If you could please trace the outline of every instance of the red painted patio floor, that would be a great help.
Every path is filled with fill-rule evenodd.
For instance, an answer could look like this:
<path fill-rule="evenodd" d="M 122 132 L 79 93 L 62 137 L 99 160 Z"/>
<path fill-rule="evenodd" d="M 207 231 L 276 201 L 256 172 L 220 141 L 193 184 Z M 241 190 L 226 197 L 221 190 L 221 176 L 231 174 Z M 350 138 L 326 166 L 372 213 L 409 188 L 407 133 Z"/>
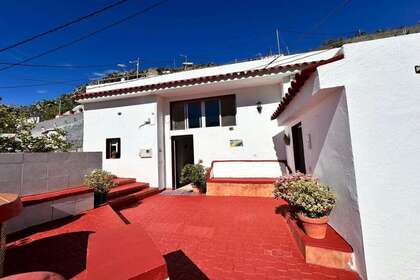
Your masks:
<path fill-rule="evenodd" d="M 347 271 L 327 268 L 310 264 L 306 264 L 293 239 L 285 220 L 280 214 L 276 214 L 276 208 L 281 205 L 281 201 L 268 198 L 190 196 L 171 196 L 157 195 L 141 202 L 138 206 L 122 210 L 121 213 L 129 222 L 142 224 L 166 259 L 170 279 L 312 279 L 358 279 L 357 274 Z"/>

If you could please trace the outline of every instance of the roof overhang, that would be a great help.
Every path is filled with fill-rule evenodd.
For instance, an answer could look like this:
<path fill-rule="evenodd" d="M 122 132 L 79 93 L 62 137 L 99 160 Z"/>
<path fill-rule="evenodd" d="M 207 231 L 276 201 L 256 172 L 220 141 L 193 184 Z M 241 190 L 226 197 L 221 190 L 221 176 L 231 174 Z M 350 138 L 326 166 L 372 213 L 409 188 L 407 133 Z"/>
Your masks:
<path fill-rule="evenodd" d="M 110 100 L 143 96 L 148 95 L 170 95 L 179 93 L 181 91 L 185 93 L 190 90 L 195 91 L 198 89 L 202 90 L 209 87 L 213 90 L 222 90 L 225 88 L 239 88 L 249 86 L 257 86 L 261 83 L 269 84 L 270 83 L 277 83 L 281 82 L 282 77 L 317 64 L 325 60 L 317 61 L 305 62 L 301 63 L 282 65 L 278 65 L 273 67 L 256 69 L 246 71 L 232 72 L 224 74 L 199 77 L 200 78 L 185 79 L 159 83 L 101 91 L 87 92 L 75 95 L 75 99 L 81 103 L 86 103 Z"/>
<path fill-rule="evenodd" d="M 300 73 L 296 74 L 295 79 L 291 84 L 291 86 L 286 94 L 282 99 L 277 108 L 271 117 L 271 120 L 278 118 L 285 110 L 290 103 L 300 91 L 302 87 L 303 87 L 305 83 L 317 69 L 320 66 L 340 60 L 344 58 L 344 54 L 340 54 L 326 60 L 321 60 L 308 66 L 303 69 Z"/>

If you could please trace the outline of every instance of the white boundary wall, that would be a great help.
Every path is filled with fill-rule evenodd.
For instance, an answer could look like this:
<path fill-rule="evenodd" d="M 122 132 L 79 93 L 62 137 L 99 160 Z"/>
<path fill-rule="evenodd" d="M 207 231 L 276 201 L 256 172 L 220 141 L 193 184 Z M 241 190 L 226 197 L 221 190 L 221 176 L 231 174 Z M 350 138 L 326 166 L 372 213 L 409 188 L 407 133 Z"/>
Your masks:
<path fill-rule="evenodd" d="M 274 161 L 228 161 L 226 162 L 214 162 L 212 170 L 212 178 L 277 178 L 287 173 L 285 165 L 283 163 Z"/>

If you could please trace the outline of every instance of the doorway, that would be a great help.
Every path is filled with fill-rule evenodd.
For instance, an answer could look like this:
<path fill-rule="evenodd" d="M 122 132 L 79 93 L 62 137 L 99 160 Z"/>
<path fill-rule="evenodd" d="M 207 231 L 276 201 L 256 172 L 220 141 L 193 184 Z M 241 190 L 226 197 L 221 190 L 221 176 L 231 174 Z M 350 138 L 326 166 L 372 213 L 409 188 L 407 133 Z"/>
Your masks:
<path fill-rule="evenodd" d="M 305 159 L 304 154 L 304 147 L 302 129 L 302 123 L 300 122 L 292 127 L 293 152 L 294 156 L 295 168 L 296 172 L 301 171 L 299 172 L 306 173 Z"/>
<path fill-rule="evenodd" d="M 181 178 L 181 174 L 183 167 L 187 164 L 194 164 L 194 154 L 193 139 L 193 135 L 184 135 L 180 136 L 171 136 L 172 148 L 172 172 L 173 176 L 174 188 L 178 188 L 181 187 L 180 178 Z"/>

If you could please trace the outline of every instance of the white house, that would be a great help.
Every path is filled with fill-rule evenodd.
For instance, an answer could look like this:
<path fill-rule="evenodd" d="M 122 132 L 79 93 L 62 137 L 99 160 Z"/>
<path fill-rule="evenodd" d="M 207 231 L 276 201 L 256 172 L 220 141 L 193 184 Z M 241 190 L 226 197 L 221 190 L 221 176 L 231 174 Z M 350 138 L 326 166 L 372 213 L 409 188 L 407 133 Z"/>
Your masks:
<path fill-rule="evenodd" d="M 338 203 L 331 216 L 330 223 L 353 247 L 355 254 L 355 269 L 366 279 L 419 279 L 420 275 L 420 198 L 420 174 L 419 170 L 420 156 L 420 34 L 408 35 L 345 45 L 341 49 L 342 59 L 326 64 L 312 65 L 296 75 L 296 80 L 272 116 L 280 127 L 279 131 L 284 129 L 290 143 L 286 148 L 287 160 L 291 168 L 298 169 L 311 173 L 333 187 L 337 193 Z"/>
<path fill-rule="evenodd" d="M 180 171 L 185 164 L 202 161 L 207 167 L 215 160 L 259 160 L 286 159 L 291 168 L 313 174 L 332 187 L 337 194 L 337 206 L 331 214 L 330 223 L 338 233 L 346 239 L 354 250 L 354 267 L 364 279 L 414 279 L 420 275 L 420 242 L 417 237 L 420 233 L 419 217 L 420 173 L 417 169 L 420 153 L 420 34 L 416 34 L 345 45 L 341 48 L 287 56 L 272 57 L 251 61 L 88 87 L 85 93 L 76 96 L 77 101 L 84 104 L 84 151 L 103 151 L 103 168 L 121 176 L 133 177 L 159 188 L 178 188 Z M 244 171 L 252 175 L 255 170 L 248 169 Z"/>
<path fill-rule="evenodd" d="M 276 107 L 284 92 L 289 87 L 291 77 L 297 71 L 313 63 L 334 57 L 339 50 L 334 49 L 327 51 L 320 51 L 290 56 L 272 57 L 246 62 L 175 73 L 140 79 L 93 86 L 89 86 L 84 94 L 76 96 L 77 100 L 84 105 L 84 151 L 103 151 L 103 167 L 119 176 L 134 177 L 138 180 L 147 182 L 155 187 L 170 188 L 179 186 L 178 178 L 184 164 L 202 161 L 205 166 L 209 166 L 213 160 L 269 160 L 286 158 L 284 145 L 276 123 L 268 121 L 272 112 Z"/>

